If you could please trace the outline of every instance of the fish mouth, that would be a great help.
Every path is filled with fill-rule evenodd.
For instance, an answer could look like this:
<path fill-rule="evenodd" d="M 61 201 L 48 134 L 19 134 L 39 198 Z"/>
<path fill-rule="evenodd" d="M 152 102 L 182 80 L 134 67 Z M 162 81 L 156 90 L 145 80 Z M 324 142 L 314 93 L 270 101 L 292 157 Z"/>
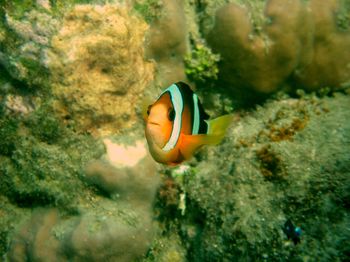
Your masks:
<path fill-rule="evenodd" d="M 160 124 L 155 122 L 148 122 L 148 124 L 150 124 L 160 126 Z"/>

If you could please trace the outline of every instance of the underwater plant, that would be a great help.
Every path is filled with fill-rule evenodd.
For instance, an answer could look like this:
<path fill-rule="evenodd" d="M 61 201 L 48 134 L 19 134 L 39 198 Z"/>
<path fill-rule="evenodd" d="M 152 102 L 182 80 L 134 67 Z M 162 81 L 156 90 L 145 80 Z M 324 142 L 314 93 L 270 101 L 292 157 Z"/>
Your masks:
<path fill-rule="evenodd" d="M 217 79 L 219 71 L 218 64 L 220 60 L 220 55 L 213 53 L 210 48 L 203 44 L 196 43 L 194 46 L 192 51 L 184 57 L 185 65 L 185 72 L 188 78 L 192 81 L 196 82 L 200 84 L 211 82 Z"/>

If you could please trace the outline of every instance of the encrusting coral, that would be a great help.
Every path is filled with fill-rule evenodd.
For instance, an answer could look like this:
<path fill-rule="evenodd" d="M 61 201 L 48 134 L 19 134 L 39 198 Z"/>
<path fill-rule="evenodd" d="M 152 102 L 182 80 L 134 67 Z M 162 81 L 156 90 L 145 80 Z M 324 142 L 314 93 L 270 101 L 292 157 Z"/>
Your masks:
<path fill-rule="evenodd" d="M 142 0 L 120 1 L 97 0 L 35 1 L 4 0 L 0 11 L 0 257 L 5 261 L 189 261 L 304 260 L 347 260 L 350 245 L 349 216 L 350 191 L 349 172 L 350 111 L 349 90 L 338 93 L 334 89 L 348 86 L 349 80 L 349 50 L 350 6 L 348 0 L 285 0 L 204 0 L 198 1 Z M 221 145 L 200 150 L 190 162 L 175 169 L 162 166 L 161 177 L 142 139 L 141 115 L 137 114 L 138 102 L 144 93 L 158 94 L 154 89 L 186 78 L 186 68 L 189 79 L 203 84 L 196 86 L 213 111 L 232 111 L 234 92 L 250 92 L 271 93 L 286 85 L 312 90 L 328 85 L 334 92 L 323 97 L 296 91 L 293 98 L 282 94 L 250 111 L 236 112 L 232 126 Z M 289 239 L 282 227 L 288 219 L 301 229 L 302 234 L 296 245 Z M 209 23 L 217 10 L 216 23 Z M 218 94 L 220 89 L 220 85 L 229 92 Z"/>
<path fill-rule="evenodd" d="M 348 26 L 342 29 L 340 25 L 336 23 L 336 14 L 344 11 L 348 13 L 347 23 L 350 25 L 350 7 L 347 8 L 344 6 L 346 1 L 338 0 L 321 1 L 313 0 L 309 2 L 310 15 L 314 23 L 313 44 L 313 50 L 312 55 L 309 60 L 294 71 L 293 78 L 300 86 L 308 90 L 315 90 L 325 86 L 337 88 L 350 87 L 350 31 Z"/>
<path fill-rule="evenodd" d="M 333 88 L 340 88 L 350 80 L 350 50 L 345 47 L 350 46 L 350 35 L 349 30 L 340 31 L 337 27 L 335 20 L 335 14 L 339 7 L 340 1 L 330 0 L 320 2 L 316 0 L 306 3 L 300 0 L 292 1 L 270 0 L 266 2 L 264 13 L 264 21 L 258 31 L 251 20 L 249 5 L 240 5 L 232 3 L 223 6 L 217 12 L 214 26 L 207 38 L 209 44 L 213 50 L 221 55 L 221 59 L 219 79 L 228 85 L 235 92 L 247 92 L 251 90 L 264 93 L 270 93 L 277 90 L 286 83 L 295 86 L 294 80 L 307 89 L 314 89 L 329 86 Z"/>
<path fill-rule="evenodd" d="M 134 146 L 115 143 L 108 139 L 105 142 L 107 153 L 101 160 L 96 160 L 86 166 L 86 175 L 83 179 L 87 181 L 94 188 L 104 193 L 100 196 L 91 195 L 90 204 L 78 206 L 79 214 L 66 216 L 57 209 L 38 209 L 33 212 L 29 221 L 23 225 L 13 239 L 7 257 L 12 261 L 39 260 L 62 261 L 66 259 L 77 261 L 100 261 L 104 260 L 115 261 L 131 261 L 143 255 L 147 250 L 152 240 L 154 228 L 152 217 L 152 206 L 157 188 L 159 183 L 154 162 L 147 153 L 144 143 L 138 143 Z M 126 159 L 122 161 L 116 154 L 122 153 L 126 155 L 134 154 L 133 163 Z M 89 192 L 85 191 L 89 197 Z"/>
<path fill-rule="evenodd" d="M 190 260 L 197 261 L 235 260 L 240 261 L 269 259 L 279 261 L 297 260 L 307 256 L 317 260 L 336 258 L 342 261 L 348 257 L 350 232 L 344 229 L 349 225 L 350 169 L 349 153 L 350 145 L 350 126 L 347 120 L 350 116 L 350 96 L 338 93 L 333 97 L 307 97 L 296 99 L 286 98 L 270 102 L 259 108 L 254 113 L 242 117 L 228 133 L 225 143 L 217 147 L 209 148 L 209 152 L 188 175 L 182 185 L 187 195 L 187 215 L 181 223 L 181 229 L 189 219 L 193 219 L 193 225 L 201 227 L 194 237 L 184 236 L 191 247 Z M 287 237 L 281 229 L 288 218 L 301 227 L 302 234 L 300 243 L 296 246 L 288 241 Z"/>
<path fill-rule="evenodd" d="M 153 64 L 143 60 L 143 41 L 147 25 L 135 15 L 131 15 L 127 7 L 115 4 L 102 6 L 84 5 L 77 5 L 64 17 L 62 25 L 58 33 L 52 40 L 52 50 L 49 63 L 53 78 L 54 93 L 59 99 L 59 109 L 63 115 L 75 118 L 82 128 L 91 131 L 98 130 L 99 134 L 105 135 L 117 132 L 122 128 L 129 127 L 136 122 L 136 106 L 140 98 L 140 94 L 153 78 Z"/>
<path fill-rule="evenodd" d="M 186 79 L 184 62 L 183 59 L 187 51 L 187 39 L 186 18 L 183 7 L 183 1 L 162 0 L 161 10 L 161 14 L 159 17 L 155 18 L 151 25 L 150 31 L 146 40 L 146 58 L 153 59 L 156 61 L 159 79 L 157 79 L 158 84 L 162 86 L 168 86 L 172 83 Z"/>
<path fill-rule="evenodd" d="M 48 52 L 52 35 L 56 32 L 59 24 L 58 20 L 48 13 L 41 10 L 34 9 L 24 13 L 20 18 L 10 13 L 5 13 L 2 18 L 4 21 L 0 23 L 0 29 L 2 37 L 0 35 L 0 64 L 10 75 L 14 79 L 21 81 L 23 85 L 32 89 L 31 90 L 48 88 L 49 84 L 49 71 L 47 63 Z"/>

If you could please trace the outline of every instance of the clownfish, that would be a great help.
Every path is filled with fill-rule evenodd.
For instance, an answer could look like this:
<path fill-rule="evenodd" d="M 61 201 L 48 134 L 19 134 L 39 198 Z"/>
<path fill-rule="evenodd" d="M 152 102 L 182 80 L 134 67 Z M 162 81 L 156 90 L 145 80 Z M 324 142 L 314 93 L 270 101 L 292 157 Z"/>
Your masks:
<path fill-rule="evenodd" d="M 209 116 L 204 110 L 197 95 L 191 89 L 188 85 L 182 82 L 178 82 L 171 85 L 162 92 L 154 103 L 148 106 L 144 106 L 143 114 L 146 123 L 145 134 L 150 152 L 155 161 L 169 165 L 176 165 L 191 158 L 195 151 L 204 145 L 214 145 L 219 143 L 224 137 L 227 129 L 232 119 L 232 114 L 225 115 L 209 121 Z"/>

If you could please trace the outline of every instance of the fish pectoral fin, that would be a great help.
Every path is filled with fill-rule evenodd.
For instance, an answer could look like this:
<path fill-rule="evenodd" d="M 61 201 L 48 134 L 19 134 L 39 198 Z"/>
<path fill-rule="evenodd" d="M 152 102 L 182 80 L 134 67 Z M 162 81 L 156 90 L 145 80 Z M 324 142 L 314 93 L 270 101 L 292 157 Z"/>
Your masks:
<path fill-rule="evenodd" d="M 224 136 L 224 134 L 218 135 L 212 135 L 200 134 L 198 135 L 182 135 L 182 137 L 181 152 L 185 159 L 189 159 L 201 146 L 206 145 L 215 145 L 219 143 L 220 143 Z"/>

